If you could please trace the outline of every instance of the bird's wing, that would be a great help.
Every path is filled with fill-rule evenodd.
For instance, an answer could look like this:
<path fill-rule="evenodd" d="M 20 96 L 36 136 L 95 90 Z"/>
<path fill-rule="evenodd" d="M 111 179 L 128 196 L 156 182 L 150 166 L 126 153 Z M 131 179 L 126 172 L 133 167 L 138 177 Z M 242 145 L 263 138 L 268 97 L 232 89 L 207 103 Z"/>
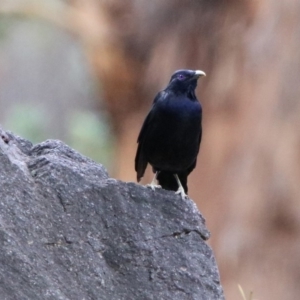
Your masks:
<path fill-rule="evenodd" d="M 135 170 L 137 173 L 137 181 L 139 182 L 143 176 L 148 163 L 148 162 L 144 155 L 142 148 L 142 144 L 139 144 L 138 147 L 135 159 Z"/>
<path fill-rule="evenodd" d="M 155 107 L 155 104 L 160 100 L 166 97 L 164 90 L 163 92 L 159 92 L 155 98 L 154 99 L 152 107 L 145 119 L 138 137 L 137 142 L 140 143 L 147 130 L 147 128 L 153 116 L 153 111 Z"/>
<path fill-rule="evenodd" d="M 153 102 L 153 105 L 145 120 L 143 124 L 137 140 L 138 144 L 138 147 L 135 159 L 135 169 L 137 173 L 137 181 L 139 182 L 140 180 L 143 176 L 148 163 L 148 162 L 144 154 L 143 147 L 143 142 L 147 134 L 147 132 L 153 118 L 153 114 L 154 114 L 153 110 L 158 100 L 162 98 L 162 92 L 158 93 Z"/>

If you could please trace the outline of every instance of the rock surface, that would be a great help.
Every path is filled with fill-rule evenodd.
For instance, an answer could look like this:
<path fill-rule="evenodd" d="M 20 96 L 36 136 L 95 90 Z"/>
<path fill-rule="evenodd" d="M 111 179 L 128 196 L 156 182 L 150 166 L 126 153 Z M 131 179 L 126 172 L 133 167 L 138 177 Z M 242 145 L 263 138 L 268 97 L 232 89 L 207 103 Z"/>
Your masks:
<path fill-rule="evenodd" d="M 209 236 L 202 217 L 193 202 L 189 199 L 183 200 L 172 192 L 161 190 L 154 191 L 134 183 L 126 183 L 109 178 L 103 167 L 78 153 L 59 141 L 49 140 L 34 146 L 28 141 L 0 129 L 0 267 L 0 300 L 27 300 L 55 299 L 88 300 L 92 299 L 119 300 L 201 299 L 205 300 L 224 299 L 218 271 L 212 251 L 205 241 Z"/>

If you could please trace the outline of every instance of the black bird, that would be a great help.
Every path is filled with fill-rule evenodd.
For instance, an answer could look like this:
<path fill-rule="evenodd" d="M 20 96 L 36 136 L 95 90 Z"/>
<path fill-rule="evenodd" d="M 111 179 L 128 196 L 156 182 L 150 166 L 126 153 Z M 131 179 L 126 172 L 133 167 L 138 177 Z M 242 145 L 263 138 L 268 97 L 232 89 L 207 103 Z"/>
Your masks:
<path fill-rule="evenodd" d="M 187 183 L 187 177 L 191 172 L 195 168 L 201 140 L 202 130 L 201 124 L 202 114 L 202 109 L 200 104 L 196 97 L 195 93 L 198 77 L 207 75 L 203 71 L 183 70 L 178 70 L 173 74 L 167 87 L 162 91 L 158 93 L 154 100 L 153 105 L 144 122 L 138 137 L 138 147 L 135 159 L 135 168 L 138 182 L 143 176 L 148 163 L 150 163 L 155 174 L 154 178 L 149 186 L 153 189 L 157 187 L 161 187 L 168 190 L 173 190 L 183 198 L 185 197 L 188 190 Z M 161 184 L 156 186 L 156 180 Z"/>

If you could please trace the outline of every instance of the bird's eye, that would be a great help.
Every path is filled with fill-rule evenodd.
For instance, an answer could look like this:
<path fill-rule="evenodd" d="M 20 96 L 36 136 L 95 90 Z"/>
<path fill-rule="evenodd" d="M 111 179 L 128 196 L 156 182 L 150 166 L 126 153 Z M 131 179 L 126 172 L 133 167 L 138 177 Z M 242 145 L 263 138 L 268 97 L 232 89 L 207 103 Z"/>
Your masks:
<path fill-rule="evenodd" d="M 179 80 L 184 80 L 185 78 L 185 76 L 181 74 L 179 74 L 178 77 Z"/>

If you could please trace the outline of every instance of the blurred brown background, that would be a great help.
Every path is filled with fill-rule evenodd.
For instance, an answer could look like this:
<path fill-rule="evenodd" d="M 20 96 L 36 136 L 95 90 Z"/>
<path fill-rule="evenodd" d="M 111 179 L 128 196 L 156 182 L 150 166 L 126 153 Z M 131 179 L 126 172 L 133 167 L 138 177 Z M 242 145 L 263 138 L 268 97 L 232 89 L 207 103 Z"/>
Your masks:
<path fill-rule="evenodd" d="M 7 129 L 12 130 L 37 142 L 47 138 L 60 138 L 82 152 L 105 164 L 109 168 L 111 176 L 127 181 L 136 181 L 133 164 L 136 148 L 136 139 L 143 120 L 157 91 L 165 87 L 171 74 L 178 68 L 202 69 L 208 76 L 200 80 L 197 92 L 204 109 L 203 136 L 197 168 L 189 178 L 190 195 L 204 215 L 212 235 L 210 243 L 216 255 L 221 274 L 221 278 L 227 300 L 243 299 L 236 285 L 241 285 L 247 295 L 253 290 L 254 299 L 293 300 L 300 298 L 300 165 L 300 0 L 190 0 L 186 1 L 172 0 L 67 0 L 63 1 L 19 0 L 0 0 L 0 123 Z M 149 172 L 143 182 L 150 179 Z"/>

